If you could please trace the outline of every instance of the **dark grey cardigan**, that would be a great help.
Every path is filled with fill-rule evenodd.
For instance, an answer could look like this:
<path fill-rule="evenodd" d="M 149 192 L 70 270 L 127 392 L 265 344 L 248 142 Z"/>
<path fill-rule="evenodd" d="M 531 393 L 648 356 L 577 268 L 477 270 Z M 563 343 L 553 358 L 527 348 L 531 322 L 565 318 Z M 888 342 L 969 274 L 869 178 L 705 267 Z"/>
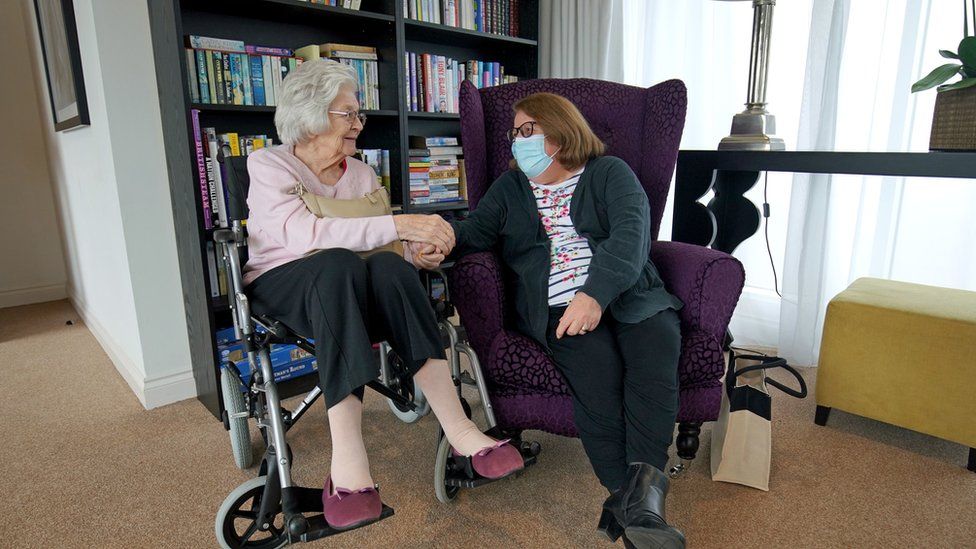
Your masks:
<path fill-rule="evenodd" d="M 592 297 L 618 321 L 628 323 L 639 322 L 667 308 L 680 309 L 683 303 L 667 292 L 655 266 L 650 259 L 651 227 L 647 196 L 629 166 L 619 158 L 604 156 L 589 160 L 573 195 L 570 216 L 579 234 L 588 240 L 593 254 L 589 267 L 587 281 L 580 291 Z M 549 240 L 542 225 L 528 179 L 520 170 L 510 170 L 496 179 L 469 218 L 452 222 L 456 235 L 457 244 L 452 256 L 456 257 L 478 251 L 495 250 L 499 255 L 504 266 L 507 291 L 513 292 L 516 328 L 548 349 L 546 334 L 548 319 L 548 277 L 550 269 Z"/>

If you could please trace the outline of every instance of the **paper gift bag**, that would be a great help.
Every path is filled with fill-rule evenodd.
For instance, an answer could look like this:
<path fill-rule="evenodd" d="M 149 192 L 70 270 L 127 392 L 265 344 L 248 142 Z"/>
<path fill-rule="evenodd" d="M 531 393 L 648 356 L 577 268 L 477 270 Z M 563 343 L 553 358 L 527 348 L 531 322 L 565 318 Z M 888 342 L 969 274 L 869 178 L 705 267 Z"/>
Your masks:
<path fill-rule="evenodd" d="M 797 398 L 805 398 L 807 390 L 803 377 L 782 358 L 756 355 L 739 355 L 730 350 L 730 359 L 725 380 L 719 419 L 712 430 L 711 453 L 711 472 L 713 480 L 736 483 L 768 491 L 771 456 L 771 397 L 767 388 L 767 384 Z M 782 368 L 790 372 L 799 382 L 800 390 L 795 390 L 767 377 L 766 371 L 773 368 Z"/>

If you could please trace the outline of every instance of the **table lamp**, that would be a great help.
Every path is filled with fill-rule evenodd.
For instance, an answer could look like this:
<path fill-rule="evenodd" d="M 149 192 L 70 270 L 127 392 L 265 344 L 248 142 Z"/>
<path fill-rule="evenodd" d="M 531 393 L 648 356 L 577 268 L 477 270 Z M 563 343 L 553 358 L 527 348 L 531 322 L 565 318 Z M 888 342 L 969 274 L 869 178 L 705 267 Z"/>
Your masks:
<path fill-rule="evenodd" d="M 761 150 L 765 151 L 786 150 L 783 139 L 775 137 L 775 117 L 765 109 L 767 76 L 772 19 L 775 0 L 752 0 L 754 11 L 746 109 L 742 112 L 734 115 L 730 135 L 722 139 L 719 145 L 718 150 Z M 743 0 L 719 0 L 723 1 L 745 1 Z"/>

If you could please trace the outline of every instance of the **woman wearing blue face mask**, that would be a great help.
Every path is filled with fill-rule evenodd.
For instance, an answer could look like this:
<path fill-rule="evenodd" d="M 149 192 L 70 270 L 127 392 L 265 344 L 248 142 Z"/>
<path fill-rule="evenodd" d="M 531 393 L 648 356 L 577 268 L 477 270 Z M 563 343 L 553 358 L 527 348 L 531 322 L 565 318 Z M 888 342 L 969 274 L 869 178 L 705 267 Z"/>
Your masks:
<path fill-rule="evenodd" d="M 628 164 L 617 158 L 603 155 L 604 147 L 575 106 L 562 96 L 540 92 L 516 102 L 514 124 L 508 135 L 512 142 L 513 168 L 494 182 L 468 219 L 452 223 L 456 237 L 455 256 L 495 248 L 511 274 L 516 328 L 548 350 L 572 389 L 575 421 L 585 450 L 601 483 L 611 492 L 600 520 L 600 530 L 612 533 L 623 529 L 629 543 L 637 547 L 684 547 L 683 535 L 666 524 L 664 510 L 669 478 L 664 474 L 677 410 L 677 366 L 680 348 L 679 300 L 667 292 L 650 258 L 651 230 L 648 198 Z"/>

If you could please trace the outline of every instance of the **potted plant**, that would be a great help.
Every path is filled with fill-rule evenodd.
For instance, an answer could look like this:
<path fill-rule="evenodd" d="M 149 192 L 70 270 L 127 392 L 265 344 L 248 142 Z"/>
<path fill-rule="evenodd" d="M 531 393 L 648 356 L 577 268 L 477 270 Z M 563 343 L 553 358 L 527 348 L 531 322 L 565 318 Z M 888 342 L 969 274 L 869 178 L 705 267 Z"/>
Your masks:
<path fill-rule="evenodd" d="M 945 64 L 935 69 L 912 86 L 912 93 L 938 86 L 938 92 L 935 104 L 929 150 L 960 151 L 976 151 L 976 37 L 970 34 L 970 17 L 976 17 L 976 0 L 964 0 L 964 37 L 960 42 L 956 52 L 940 49 L 940 56 L 958 61 Z M 961 78 L 957 82 L 945 83 L 958 74 Z M 976 20 L 972 28 L 976 32 Z"/>

